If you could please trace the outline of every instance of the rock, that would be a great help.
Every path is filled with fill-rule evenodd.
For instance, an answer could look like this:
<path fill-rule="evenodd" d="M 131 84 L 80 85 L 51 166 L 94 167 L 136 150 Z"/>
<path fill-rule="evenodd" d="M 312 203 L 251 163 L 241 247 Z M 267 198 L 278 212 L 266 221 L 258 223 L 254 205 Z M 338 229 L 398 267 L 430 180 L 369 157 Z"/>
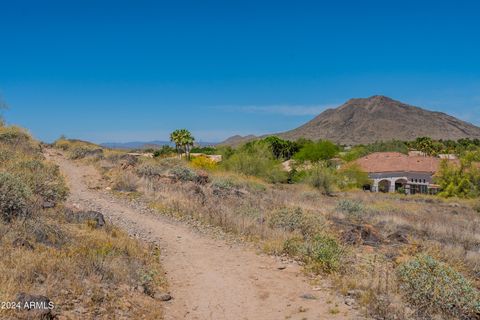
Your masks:
<path fill-rule="evenodd" d="M 408 242 L 409 244 L 408 236 L 409 235 L 405 232 L 401 230 L 398 230 L 387 236 L 387 239 L 394 242 L 407 244 Z"/>
<path fill-rule="evenodd" d="M 285 270 L 287 267 L 285 265 L 281 265 L 276 268 L 279 270 Z"/>
<path fill-rule="evenodd" d="M 347 306 L 351 306 L 355 304 L 355 300 L 351 298 L 347 298 L 346 300 L 345 298 L 345 303 Z"/>
<path fill-rule="evenodd" d="M 164 302 L 172 300 L 173 298 L 170 294 L 166 293 L 155 293 L 154 298 L 161 301 L 165 301 Z"/>
<path fill-rule="evenodd" d="M 316 296 L 312 295 L 314 294 L 307 293 L 300 296 L 300 297 L 307 300 L 315 300 L 317 299 Z"/>
<path fill-rule="evenodd" d="M 376 246 L 383 242 L 382 238 L 378 231 L 372 226 L 367 224 L 362 225 L 358 225 L 347 231 L 343 235 L 343 240 L 348 244 L 353 244 L 357 245 L 362 244 Z"/>
<path fill-rule="evenodd" d="M 44 201 L 42 205 L 42 207 L 43 209 L 54 208 L 56 204 L 54 203 L 56 202 L 50 201 Z"/>
<path fill-rule="evenodd" d="M 66 209 L 68 210 L 65 210 L 65 216 L 67 221 L 73 223 L 83 223 L 89 221 L 94 221 L 96 225 L 94 226 L 97 228 L 105 226 L 106 223 L 103 214 L 97 211 L 75 211 L 70 209 Z"/>
<path fill-rule="evenodd" d="M 34 250 L 34 246 L 27 240 L 22 238 L 18 238 L 13 241 L 12 245 L 17 248 L 23 248 L 29 250 Z"/>
<path fill-rule="evenodd" d="M 52 320 L 56 317 L 53 313 L 54 305 L 49 298 L 41 295 L 35 295 L 27 294 L 22 292 L 22 293 L 17 294 L 15 301 L 20 304 L 20 309 L 25 310 L 28 314 L 28 318 L 47 320 Z"/>

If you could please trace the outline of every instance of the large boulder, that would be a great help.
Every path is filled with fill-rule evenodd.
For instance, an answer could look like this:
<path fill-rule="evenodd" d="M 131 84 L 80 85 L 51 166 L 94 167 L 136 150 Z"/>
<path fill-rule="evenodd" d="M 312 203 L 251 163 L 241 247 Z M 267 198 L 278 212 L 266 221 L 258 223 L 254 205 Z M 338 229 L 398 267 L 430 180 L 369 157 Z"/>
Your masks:
<path fill-rule="evenodd" d="M 70 209 L 66 209 L 68 210 L 65 210 L 65 217 L 68 222 L 73 223 L 84 223 L 90 221 L 94 221 L 95 223 L 95 227 L 98 228 L 105 226 L 106 222 L 104 217 L 102 213 L 95 211 L 75 211 Z"/>

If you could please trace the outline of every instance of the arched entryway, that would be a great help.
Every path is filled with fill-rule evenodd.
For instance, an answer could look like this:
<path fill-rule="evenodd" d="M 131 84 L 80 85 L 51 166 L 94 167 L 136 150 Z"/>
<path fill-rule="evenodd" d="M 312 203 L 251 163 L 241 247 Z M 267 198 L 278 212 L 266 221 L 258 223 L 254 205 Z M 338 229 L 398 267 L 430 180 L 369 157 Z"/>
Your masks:
<path fill-rule="evenodd" d="M 378 190 L 379 192 L 388 193 L 390 189 L 391 182 L 388 180 L 380 180 L 378 184 Z"/>
<path fill-rule="evenodd" d="M 400 192 L 405 193 L 406 191 L 406 187 L 408 183 L 408 180 L 404 178 L 400 178 L 402 179 L 397 179 L 395 182 L 395 190 L 396 192 Z"/>

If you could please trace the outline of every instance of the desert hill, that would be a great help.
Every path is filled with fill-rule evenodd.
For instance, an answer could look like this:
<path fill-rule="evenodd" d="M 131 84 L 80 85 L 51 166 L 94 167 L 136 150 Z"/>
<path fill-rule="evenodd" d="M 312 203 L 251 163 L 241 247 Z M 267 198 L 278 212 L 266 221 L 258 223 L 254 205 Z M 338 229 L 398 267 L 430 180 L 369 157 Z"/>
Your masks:
<path fill-rule="evenodd" d="M 403 103 L 384 96 L 377 95 L 367 98 L 359 98 L 351 99 L 338 108 L 326 110 L 307 123 L 293 130 L 275 134 L 283 139 L 294 140 L 302 137 L 315 140 L 322 139 L 327 139 L 340 144 L 352 145 L 357 144 L 364 144 L 395 139 L 400 140 L 413 140 L 418 137 L 426 136 L 436 139 L 444 139 L 457 140 L 461 138 L 480 138 L 480 128 L 471 124 L 444 113 L 431 111 Z M 254 136 L 234 136 L 221 143 L 228 145 L 237 145 L 255 138 Z"/>

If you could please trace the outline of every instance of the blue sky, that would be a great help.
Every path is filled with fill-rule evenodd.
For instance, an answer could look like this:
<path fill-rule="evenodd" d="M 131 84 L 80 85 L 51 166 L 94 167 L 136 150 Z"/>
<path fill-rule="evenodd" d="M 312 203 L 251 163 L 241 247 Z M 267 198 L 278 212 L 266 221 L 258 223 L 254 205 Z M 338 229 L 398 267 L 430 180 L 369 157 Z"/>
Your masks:
<path fill-rule="evenodd" d="M 121 1 L 73 1 L 17 1 L 0 0 L 0 92 L 11 108 L 4 113 L 8 122 L 25 126 L 39 139 L 51 141 L 63 134 L 97 142 L 166 139 L 174 128 L 187 127 L 202 141 L 218 141 L 234 134 L 257 134 L 287 130 L 302 124 L 326 108 L 339 105 L 350 98 L 382 94 L 412 104 L 449 113 L 480 126 L 480 1 L 259 1 Z"/>

